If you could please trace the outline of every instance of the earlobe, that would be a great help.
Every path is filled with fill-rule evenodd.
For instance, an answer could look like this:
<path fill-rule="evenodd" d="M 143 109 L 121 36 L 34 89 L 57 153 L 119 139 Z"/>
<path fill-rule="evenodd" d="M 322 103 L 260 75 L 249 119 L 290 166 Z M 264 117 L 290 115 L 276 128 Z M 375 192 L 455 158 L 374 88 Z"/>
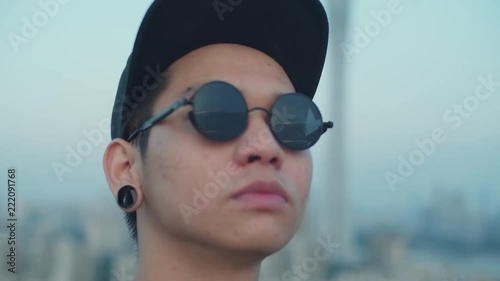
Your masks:
<path fill-rule="evenodd" d="M 129 143 L 122 139 L 115 139 L 107 146 L 103 159 L 103 164 L 106 177 L 109 187 L 114 196 L 118 201 L 120 196 L 125 208 L 124 208 L 119 204 L 124 210 L 128 211 L 133 208 L 138 208 L 135 204 L 140 206 L 142 199 L 142 190 L 139 189 L 142 185 L 140 174 L 140 161 L 137 161 L 138 157 L 136 149 Z M 129 204 L 131 199 L 134 199 L 134 206 L 125 206 L 128 201 Z M 133 188 L 132 189 L 128 188 L 124 189 L 127 185 Z M 123 190 L 120 195 L 120 190 Z"/>

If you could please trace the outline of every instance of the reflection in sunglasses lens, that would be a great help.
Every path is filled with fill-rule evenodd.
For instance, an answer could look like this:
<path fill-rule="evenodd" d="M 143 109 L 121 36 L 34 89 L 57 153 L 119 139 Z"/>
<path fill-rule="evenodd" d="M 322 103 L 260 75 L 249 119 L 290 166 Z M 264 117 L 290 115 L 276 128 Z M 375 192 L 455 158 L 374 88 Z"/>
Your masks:
<path fill-rule="evenodd" d="M 280 98 L 274 103 L 271 120 L 271 128 L 276 138 L 285 146 L 293 150 L 301 150 L 309 148 L 317 142 L 322 133 L 322 118 L 318 108 L 309 98 L 301 94 L 294 93 L 285 95 Z"/>

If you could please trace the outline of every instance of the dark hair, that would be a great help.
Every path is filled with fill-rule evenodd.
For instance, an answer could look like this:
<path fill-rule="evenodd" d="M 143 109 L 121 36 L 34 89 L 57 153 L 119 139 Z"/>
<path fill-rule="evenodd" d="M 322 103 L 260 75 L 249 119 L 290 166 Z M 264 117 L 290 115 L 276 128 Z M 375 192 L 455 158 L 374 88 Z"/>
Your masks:
<path fill-rule="evenodd" d="M 168 70 L 160 75 L 162 78 L 153 88 L 147 92 L 144 100 L 140 102 L 136 101 L 137 107 L 131 114 L 125 125 L 124 131 L 125 135 L 129 135 L 146 121 L 153 116 L 153 107 L 156 101 L 162 92 L 167 89 L 171 77 Z M 140 154 L 143 162 L 146 158 L 150 130 L 147 130 L 140 133 L 136 138 L 131 141 L 132 145 L 139 148 Z M 125 212 L 125 220 L 131 236 L 135 243 L 137 244 L 137 218 L 135 210 L 134 212 Z"/>

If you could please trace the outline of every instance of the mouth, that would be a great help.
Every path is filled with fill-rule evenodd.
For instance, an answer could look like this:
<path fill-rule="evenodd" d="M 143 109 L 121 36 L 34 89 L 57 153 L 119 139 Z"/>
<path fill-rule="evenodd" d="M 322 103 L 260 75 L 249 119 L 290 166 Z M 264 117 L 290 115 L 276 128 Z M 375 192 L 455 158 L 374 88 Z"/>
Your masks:
<path fill-rule="evenodd" d="M 268 181 L 258 180 L 251 183 L 244 187 L 232 196 L 231 198 L 237 201 L 243 205 L 250 208 L 264 210 L 268 210 L 272 211 L 281 209 L 287 205 L 289 201 L 289 196 L 283 187 L 278 182 L 274 181 Z"/>

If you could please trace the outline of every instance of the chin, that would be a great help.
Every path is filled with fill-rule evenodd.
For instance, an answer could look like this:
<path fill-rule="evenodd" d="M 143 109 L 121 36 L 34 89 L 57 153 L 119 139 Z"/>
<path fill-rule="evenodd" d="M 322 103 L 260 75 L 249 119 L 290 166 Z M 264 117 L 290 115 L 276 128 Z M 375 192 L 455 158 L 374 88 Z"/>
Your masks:
<path fill-rule="evenodd" d="M 253 251 L 265 255 L 265 256 L 273 254 L 285 246 L 292 238 L 296 231 L 296 227 L 286 227 L 275 222 L 262 222 L 257 225 L 253 224 L 249 224 L 245 227 L 241 229 L 241 234 L 237 242 L 241 248 L 245 248 L 249 251 Z"/>
<path fill-rule="evenodd" d="M 259 257 L 263 259 L 277 252 L 287 245 L 291 238 L 285 239 L 271 239 L 271 237 L 265 237 L 262 239 L 250 241 L 252 242 L 247 245 L 246 250 L 247 252 L 252 253 L 259 255 Z"/>

